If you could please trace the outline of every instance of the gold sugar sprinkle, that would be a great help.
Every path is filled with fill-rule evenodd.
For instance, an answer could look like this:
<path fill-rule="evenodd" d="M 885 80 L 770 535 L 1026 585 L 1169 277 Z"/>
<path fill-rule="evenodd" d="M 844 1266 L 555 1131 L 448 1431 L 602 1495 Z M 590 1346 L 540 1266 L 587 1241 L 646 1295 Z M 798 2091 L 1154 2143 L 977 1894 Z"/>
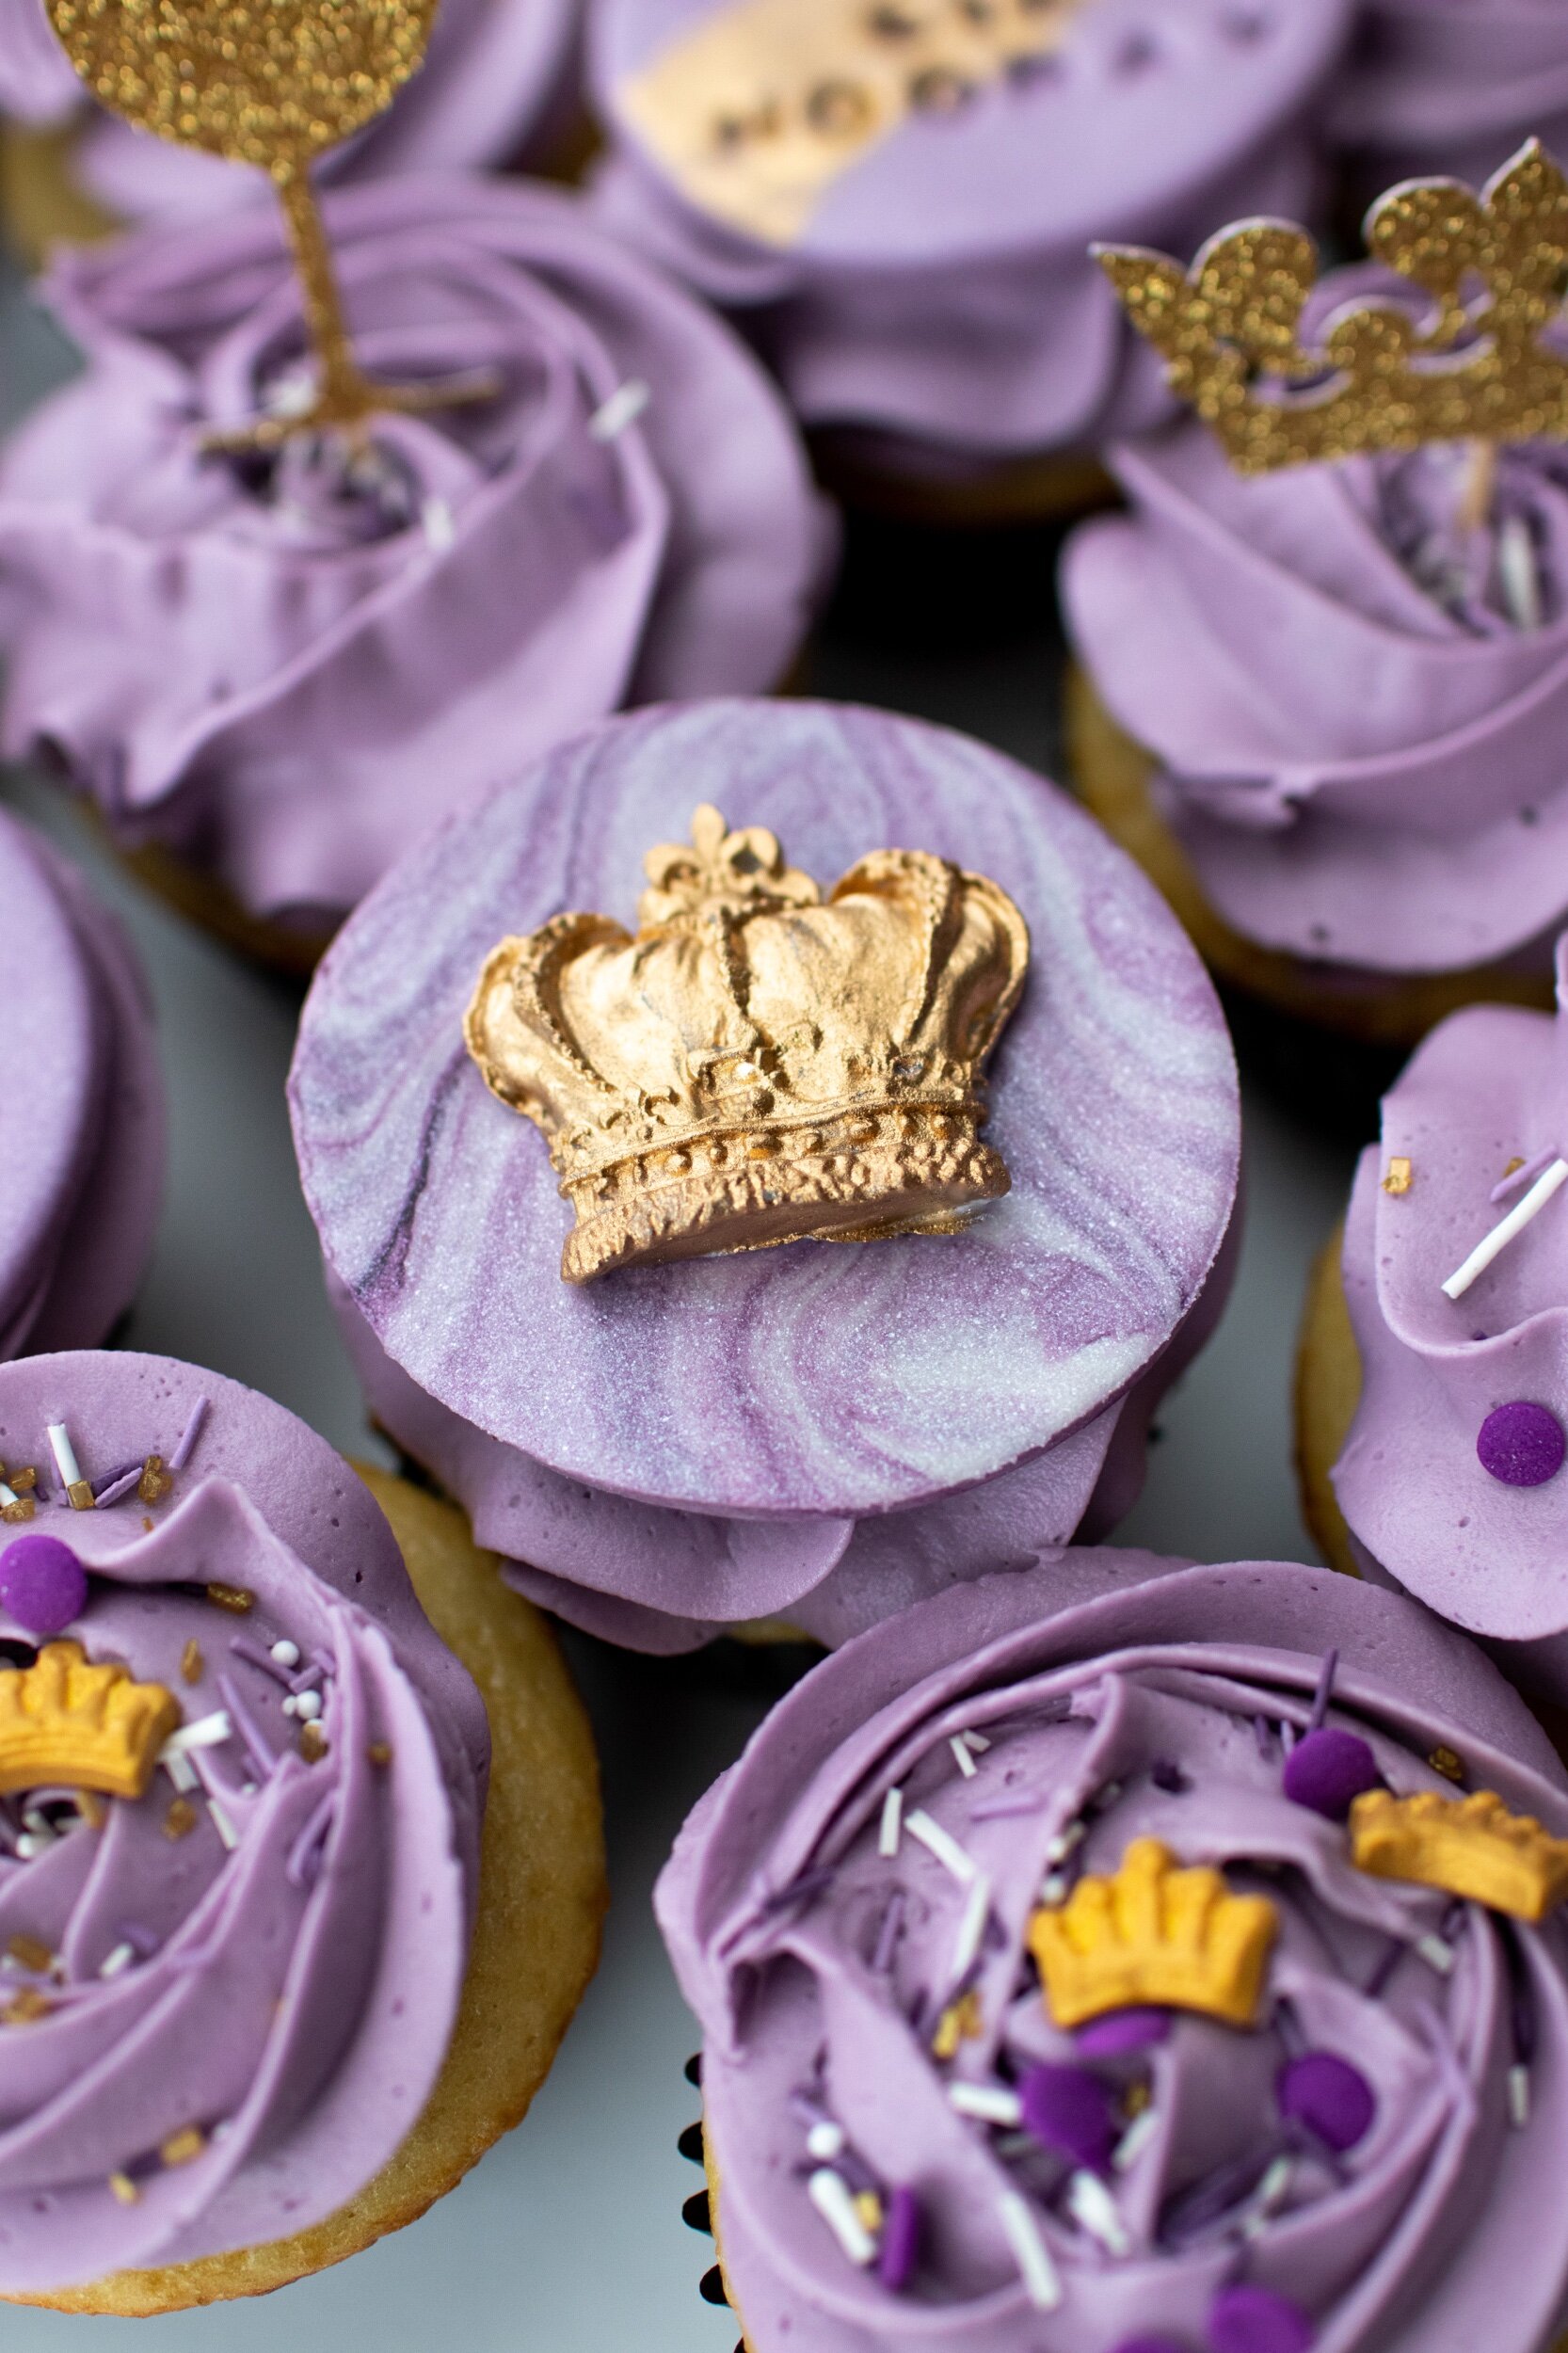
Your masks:
<path fill-rule="evenodd" d="M 36 1489 L 37 1480 L 36 1466 L 29 1465 L 19 1468 L 7 1476 L 7 1483 L 20 1496 L 30 1494 Z"/>
<path fill-rule="evenodd" d="M 393 1753 L 391 1744 L 383 1740 L 375 1740 L 368 1745 L 366 1752 L 367 1759 L 371 1765 L 379 1768 L 385 1768 L 391 1765 Z"/>
<path fill-rule="evenodd" d="M 0 2009 L 0 2022 L 8 2025 L 26 2025 L 35 2023 L 51 2013 L 54 2006 L 36 1988 L 23 1987 Z"/>
<path fill-rule="evenodd" d="M 139 2201 L 141 2193 L 134 2180 L 124 2171 L 115 2170 L 108 2177 L 108 2186 L 115 2200 L 122 2205 L 132 2205 Z"/>
<path fill-rule="evenodd" d="M 865 2230 L 873 2236 L 879 2233 L 883 2225 L 884 2216 L 882 2201 L 876 2191 L 867 2190 L 856 2195 L 854 2201 L 855 2211 Z"/>
<path fill-rule="evenodd" d="M 144 1462 L 136 1491 L 140 1500 L 147 1505 L 155 1504 L 170 1492 L 174 1483 L 172 1476 L 165 1469 L 163 1456 L 152 1452 Z"/>
<path fill-rule="evenodd" d="M 328 1741 L 318 1723 L 309 1720 L 302 1725 L 299 1737 L 299 1753 L 306 1762 L 312 1764 L 321 1761 L 328 1753 Z"/>
<path fill-rule="evenodd" d="M 177 2168 L 192 2162 L 203 2153 L 207 2144 L 205 2136 L 199 2126 L 190 2125 L 173 2134 L 161 2144 L 159 2153 L 165 2167 Z"/>
<path fill-rule="evenodd" d="M 1129 2121 L 1144 2113 L 1152 2104 L 1152 2089 L 1146 2079 L 1135 2079 L 1126 2086 L 1121 2104 L 1123 2116 Z"/>
<path fill-rule="evenodd" d="M 154 1523 L 151 1517 L 143 1515 L 142 1526 L 144 1532 L 152 1532 Z"/>
<path fill-rule="evenodd" d="M 1387 1172 L 1383 1180 L 1383 1191 L 1393 1196 L 1403 1195 L 1411 1191 L 1413 1180 L 1413 1163 L 1408 1157 L 1397 1156 L 1390 1159 Z"/>
<path fill-rule="evenodd" d="M 96 1792 L 84 1788 L 77 1788 L 73 1794 L 78 1812 L 81 1817 L 90 1829 L 100 1829 L 106 1817 L 106 1809 L 102 1800 Z"/>
<path fill-rule="evenodd" d="M 1505 1180 L 1518 1172 L 1525 1164 L 1523 1157 L 1516 1155 L 1510 1159 L 1504 1170 L 1503 1175 Z"/>
<path fill-rule="evenodd" d="M 15 1932 L 8 1938 L 5 1948 L 7 1956 L 23 1967 L 37 1973 L 47 1973 L 53 1966 L 55 1956 L 50 1946 L 38 1938 L 25 1932 Z"/>
<path fill-rule="evenodd" d="M 210 1582 L 206 1589 L 207 1599 L 218 1608 L 235 1614 L 247 1614 L 254 1608 L 255 1594 L 248 1589 L 217 1582 Z"/>
<path fill-rule="evenodd" d="M 932 2044 L 933 2054 L 938 2058 L 949 2059 L 954 2057 L 962 2041 L 978 2037 L 983 2030 L 983 2015 L 977 1993 L 972 1989 L 958 2001 L 949 2006 L 941 2014 Z"/>
<path fill-rule="evenodd" d="M 200 1680 L 204 1670 L 203 1655 L 199 1641 L 192 1636 L 184 1645 L 181 1661 L 181 1673 L 183 1680 L 188 1685 L 193 1685 Z"/>
<path fill-rule="evenodd" d="M 1450 1783 L 1461 1784 L 1466 1775 L 1463 1761 L 1453 1749 L 1446 1745 L 1439 1745 L 1430 1752 L 1427 1760 L 1430 1768 Z"/>
<path fill-rule="evenodd" d="M 184 1838 L 195 1829 L 198 1817 L 195 1809 L 184 1796 L 177 1796 L 171 1801 L 164 1818 L 163 1829 L 165 1836 L 172 1841 Z"/>

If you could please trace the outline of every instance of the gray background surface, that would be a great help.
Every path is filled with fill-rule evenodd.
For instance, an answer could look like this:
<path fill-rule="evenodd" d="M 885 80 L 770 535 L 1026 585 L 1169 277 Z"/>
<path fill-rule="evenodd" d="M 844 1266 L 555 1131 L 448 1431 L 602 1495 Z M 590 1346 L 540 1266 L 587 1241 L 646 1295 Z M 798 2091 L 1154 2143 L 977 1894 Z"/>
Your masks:
<path fill-rule="evenodd" d="M 739 1749 L 766 1705 L 768 1667 L 722 1658 L 648 1663 L 573 1641 L 571 1654 L 598 1727 L 605 1780 L 613 1902 L 602 1967 L 530 2118 L 423 2220 L 346 2265 L 263 2300 L 136 2324 L 12 2309 L 0 2324 L 7 2353 L 66 2353 L 134 2341 L 138 2353 L 241 2353 L 244 2348 L 375 2345 L 378 2353 L 426 2353 L 439 2344 L 494 2353 L 730 2353 L 734 2319 L 698 2299 L 712 2244 L 681 2227 L 680 2205 L 700 2180 L 675 2145 L 698 2105 L 681 2070 L 696 2041 L 650 1919 L 649 1888 L 686 1808 Z M 157 905 L 118 870 L 47 787 L 9 771 L 0 792 L 78 853 L 136 937 L 156 996 L 172 1112 L 170 1178 L 156 1255 L 126 1337 L 130 1344 L 213 1367 L 274 1395 L 346 1451 L 370 1450 L 358 1392 L 324 1303 L 314 1237 L 298 1193 L 282 1096 L 298 995 L 253 972 Z M 1356 1144 L 1372 1133 L 1377 1074 L 1261 1023 L 1240 1037 L 1246 1100 L 1246 1235 L 1236 1290 L 1219 1335 L 1164 1409 L 1144 1496 L 1122 1539 L 1193 1558 L 1310 1558 L 1290 1473 L 1289 1386 L 1296 1323 L 1308 1264 L 1342 1210 Z M 925 551 L 893 532 L 859 535 L 838 606 L 812 657 L 809 692 L 891 706 L 965 728 L 1049 774 L 1056 769 L 1056 705 L 1062 649 L 1051 603 L 1052 544 L 1033 534 Z M 0 405 L 13 417 L 64 367 L 64 354 L 16 289 L 0 279 Z"/>

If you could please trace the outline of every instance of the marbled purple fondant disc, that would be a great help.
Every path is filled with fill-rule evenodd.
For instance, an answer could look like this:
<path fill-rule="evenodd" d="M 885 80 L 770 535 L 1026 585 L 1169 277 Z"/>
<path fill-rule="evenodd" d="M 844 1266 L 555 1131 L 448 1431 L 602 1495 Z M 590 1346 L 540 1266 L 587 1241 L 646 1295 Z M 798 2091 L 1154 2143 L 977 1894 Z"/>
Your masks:
<path fill-rule="evenodd" d="M 323 966 L 305 1012 L 290 1090 L 303 1181 L 329 1260 L 386 1352 L 451 1412 L 572 1478 L 650 1501 L 742 1515 L 871 1513 L 953 1491 L 1032 1456 L 1105 1407 L 1161 1348 L 1197 1295 L 1229 1222 L 1238 1168 L 1238 1105 L 1233 1058 L 1217 1001 L 1186 938 L 1144 878 L 1062 793 L 998 754 L 953 734 L 881 713 L 803 703 L 716 702 L 638 713 L 579 736 L 422 840 L 360 908 Z M 778 833 L 790 859 L 828 887 L 860 856 L 887 845 L 930 850 L 1000 880 L 1021 906 L 1032 937 L 1029 985 L 993 1064 L 989 1135 L 1010 1166 L 1014 1190 L 960 1234 L 844 1247 L 811 1243 L 625 1272 L 574 1289 L 558 1273 L 568 1218 L 540 1133 L 488 1095 L 462 1043 L 461 1017 L 485 954 L 567 907 L 600 910 L 634 923 L 644 851 L 686 835 L 699 801 Z"/>

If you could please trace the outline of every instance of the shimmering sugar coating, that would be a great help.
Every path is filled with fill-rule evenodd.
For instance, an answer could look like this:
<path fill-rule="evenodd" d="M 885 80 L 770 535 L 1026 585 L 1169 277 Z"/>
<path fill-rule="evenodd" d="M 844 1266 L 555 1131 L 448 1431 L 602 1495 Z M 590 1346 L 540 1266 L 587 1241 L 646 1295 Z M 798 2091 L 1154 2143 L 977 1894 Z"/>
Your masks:
<path fill-rule="evenodd" d="M 1048 785 L 985 748 L 920 724 L 852 709 L 719 702 L 635 715 L 580 737 L 427 838 L 367 901 L 327 960 L 307 1007 L 290 1090 L 302 1174 L 328 1257 L 387 1352 L 450 1411 L 562 1471 L 652 1501 L 757 1514 L 866 1513 L 954 1490 L 1039 1451 L 1112 1400 L 1165 1343 L 1199 1291 L 1230 1218 L 1239 1146 L 1235 1070 L 1220 1011 L 1195 957 L 1153 891 L 1093 825 Z M 495 940 L 573 907 L 633 918 L 648 844 L 682 838 L 698 802 L 715 802 L 732 824 L 767 824 L 807 871 L 835 874 L 875 847 L 922 848 L 1001 881 L 1030 927 L 1032 977 L 991 1067 L 989 1140 L 1012 1171 L 1012 1192 L 959 1234 L 845 1246 L 810 1244 L 621 1273 L 579 1291 L 558 1280 L 567 1221 L 542 1138 L 488 1094 L 462 1044 L 462 1013 Z"/>

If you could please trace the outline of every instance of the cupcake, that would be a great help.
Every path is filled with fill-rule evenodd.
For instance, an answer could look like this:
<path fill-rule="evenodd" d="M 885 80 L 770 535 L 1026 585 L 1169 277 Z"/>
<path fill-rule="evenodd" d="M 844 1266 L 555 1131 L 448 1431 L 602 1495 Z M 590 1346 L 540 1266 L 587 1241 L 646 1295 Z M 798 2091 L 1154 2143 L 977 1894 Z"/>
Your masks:
<path fill-rule="evenodd" d="M 236 1384 L 163 1358 L 120 1353 L 44 1355 L 0 1369 L 0 1439 L 10 1476 L 33 1473 L 27 1521 L 0 1528 L 0 2048 L 8 2159 L 0 2196 L 0 2295 L 75 2311 L 143 2315 L 267 2290 L 336 2262 L 417 2217 L 525 2111 L 593 1968 L 604 1891 L 594 1762 L 581 1710 L 543 1624 L 490 1575 L 454 1512 L 380 1474 L 360 1476 L 290 1414 Z"/>
<path fill-rule="evenodd" d="M 1087 803 L 1157 877 L 1218 975 L 1284 1009 L 1382 1043 L 1410 1043 L 1455 1005 L 1481 997 L 1548 1002 L 1551 942 L 1568 909 L 1556 837 L 1568 824 L 1560 739 L 1568 700 L 1568 456 L 1561 439 L 1499 444 L 1431 436 L 1419 447 L 1376 446 L 1405 432 L 1404 391 L 1433 376 L 1360 381 L 1345 367 L 1332 389 L 1348 446 L 1304 463 L 1273 452 L 1254 473 L 1244 445 L 1210 434 L 1224 358 L 1197 384 L 1204 414 L 1108 454 L 1128 510 L 1081 525 L 1064 551 L 1061 587 L 1077 668 L 1069 682 L 1070 768 Z M 1432 314 L 1401 224 L 1432 201 L 1468 210 L 1479 236 L 1497 232 L 1516 199 L 1531 252 L 1547 255 L 1556 168 L 1533 150 L 1478 203 L 1450 190 L 1395 191 L 1373 217 L 1368 235 L 1408 273 L 1336 273 L 1311 293 L 1311 246 L 1283 227 L 1242 228 L 1216 241 L 1195 273 L 1233 294 L 1254 240 L 1280 239 L 1284 268 L 1305 302 L 1297 347 L 1331 378 L 1355 335 L 1414 335 Z M 1262 400 L 1240 409 L 1243 426 L 1272 413 Z M 1283 411 L 1299 422 L 1317 395 Z"/>
<path fill-rule="evenodd" d="M 1561 1563 L 1568 1521 L 1568 1479 L 1560 1478 L 1568 1417 L 1568 1356 L 1561 1340 L 1563 1175 L 1557 1128 L 1568 1062 L 1568 938 L 1558 945 L 1558 1014 L 1480 1005 L 1453 1016 L 1427 1039 L 1384 1101 L 1381 1142 L 1361 1155 L 1343 1240 L 1320 1271 L 1304 1331 L 1299 1388 L 1300 1450 L 1316 1535 L 1336 1562 L 1401 1588 L 1491 1647 L 1513 1677 L 1549 1702 L 1568 1706 L 1568 1606 Z"/>
<path fill-rule="evenodd" d="M 0 1004 L 6 1011 L 8 1058 L 16 1092 L 0 1125 L 0 1359 L 46 1349 L 92 1346 L 105 1338 L 130 1305 L 150 1255 L 161 1201 L 165 1154 L 165 1103 L 150 994 L 129 941 L 74 869 L 33 829 L 0 808 Z"/>
<path fill-rule="evenodd" d="M 1331 137 L 1344 151 L 1353 187 L 1368 192 L 1418 173 L 1448 173 L 1475 183 L 1496 169 L 1530 133 L 1540 134 L 1557 152 L 1568 152 L 1568 24 L 1551 0 L 1361 0 L 1359 30 L 1338 78 L 1331 87 L 1328 108 Z"/>
<path fill-rule="evenodd" d="M 824 576 L 832 538 L 787 415 L 755 363 L 721 325 L 592 225 L 575 198 L 539 187 L 456 179 L 386 182 L 342 191 L 325 207 L 361 359 L 383 377 L 494 379 L 490 395 L 416 415 L 381 415 L 363 451 L 335 436 L 295 439 L 270 456 L 217 455 L 203 440 L 297 396 L 305 342 L 300 297 L 270 207 L 66 257 L 48 284 L 56 316 L 87 355 L 87 372 L 37 409 L 0 461 L 0 637 L 9 660 L 3 739 L 11 755 L 44 757 L 94 803 L 117 843 L 189 909 L 276 962 L 308 968 L 337 921 L 423 828 L 512 765 L 625 702 L 775 686 L 796 657 Z"/>
<path fill-rule="evenodd" d="M 1349 0 L 1298 0 L 1288 8 L 1240 8 L 1215 0 L 1167 0 L 1155 24 L 1140 0 L 1001 0 L 981 8 L 948 0 L 814 7 L 804 21 L 796 0 L 598 0 L 590 20 L 589 79 L 613 151 L 595 185 L 607 217 L 744 324 L 818 440 L 830 477 L 851 496 L 905 514 L 969 521 L 1056 513 L 1099 494 L 1098 444 L 1164 413 L 1158 376 L 1128 335 L 1088 248 L 1096 236 L 1154 240 L 1191 252 L 1218 221 L 1243 212 L 1298 211 L 1312 201 L 1311 114 L 1350 19 Z"/>
<path fill-rule="evenodd" d="M 1547 2184 L 1568 2122 L 1560 2046 L 1568 2013 L 1568 1783 L 1530 1715 L 1476 1651 L 1407 1601 L 1279 1562 L 1193 1567 L 1123 1552 L 1070 1552 L 921 1605 L 824 1662 L 789 1694 L 687 1821 L 655 1898 L 680 1977 L 703 2027 L 703 2139 L 723 2280 L 752 2353 L 1543 2353 L 1568 2307 L 1568 2245 Z"/>
<path fill-rule="evenodd" d="M 1121 1515 L 1139 1489 L 1149 1410 L 1219 1312 L 1237 1183 L 1238 1095 L 1226 1030 L 1195 956 L 1138 872 L 1055 789 L 979 744 L 903 718 L 841 707 L 728 701 L 632 715 L 584 733 L 456 816 L 380 885 L 335 943 L 307 1002 L 290 1087 L 297 1153 L 346 1337 L 376 1420 L 458 1500 L 522 1590 L 597 1634 L 665 1652 L 764 1620 L 832 1644 L 921 1595 Z"/>
<path fill-rule="evenodd" d="M 41 0 L 0 0 L 0 186 L 10 227 L 24 252 L 36 259 L 58 237 L 80 238 L 122 221 L 202 220 L 257 200 L 257 183 L 213 157 L 170 149 L 96 111 L 56 39 Z M 327 184 L 414 171 L 446 171 L 549 162 L 563 152 L 577 103 L 581 0 L 440 0 L 424 65 L 385 116 L 324 166 Z"/>

